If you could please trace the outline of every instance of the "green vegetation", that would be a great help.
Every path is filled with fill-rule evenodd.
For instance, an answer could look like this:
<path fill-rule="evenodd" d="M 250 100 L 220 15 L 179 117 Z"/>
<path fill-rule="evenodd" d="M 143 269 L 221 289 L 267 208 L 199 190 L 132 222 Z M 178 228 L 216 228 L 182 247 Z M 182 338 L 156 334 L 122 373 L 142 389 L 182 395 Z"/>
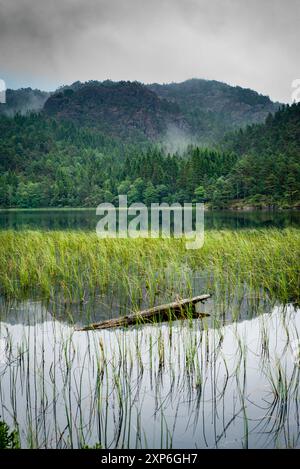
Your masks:
<path fill-rule="evenodd" d="M 210 231 L 206 233 L 203 249 L 187 251 L 183 239 L 115 239 L 99 240 L 95 233 L 83 232 L 70 232 L 4 231 L 0 233 L 0 281 L 2 293 L 12 297 L 21 298 L 25 295 L 37 295 L 44 298 L 53 298 L 59 290 L 62 294 L 66 303 L 81 303 L 91 295 L 110 293 L 113 296 L 128 300 L 134 308 L 139 308 L 144 299 L 151 306 L 160 298 L 160 292 L 170 300 L 177 294 L 181 295 L 190 294 L 193 276 L 197 273 L 206 278 L 203 288 L 214 292 L 218 289 L 223 293 L 246 284 L 252 292 L 263 290 L 271 297 L 286 303 L 291 301 L 299 302 L 300 281 L 300 233 L 298 229 L 246 230 L 242 232 L 222 231 Z"/>
<path fill-rule="evenodd" d="M 196 447 L 222 447 L 230 445 L 248 447 L 299 447 L 299 364 L 300 230 L 292 227 L 281 229 L 206 230 L 204 247 L 198 250 L 186 250 L 185 239 L 99 239 L 93 231 L 59 231 L 58 230 L 0 230 L 1 362 L 1 382 L 0 403 L 3 419 L 12 418 L 17 432 L 0 420 L 0 448 L 148 448 L 168 448 L 192 445 Z M 128 202 L 206 202 L 212 207 L 246 206 L 298 207 L 300 198 L 300 105 L 287 106 L 267 118 L 265 124 L 257 124 L 268 111 L 272 112 L 278 107 L 267 98 L 251 91 L 202 80 L 191 80 L 182 84 L 144 86 L 129 82 L 77 84 L 62 89 L 48 100 L 42 113 L 0 117 L 0 208 L 93 207 L 102 202 L 116 202 L 118 194 L 128 194 Z M 80 332 L 73 327 L 127 312 L 189 296 L 212 292 L 212 299 L 202 306 L 209 317 L 177 322 L 169 322 L 111 330 Z M 168 151 L 168 132 L 173 125 L 194 141 L 179 153 Z M 225 133 L 246 124 L 256 123 L 223 138 Z M 31 92 L 27 93 L 41 102 L 47 97 Z M 21 96 L 15 108 L 24 110 Z M 37 214 L 41 227 L 43 217 Z"/>
<path fill-rule="evenodd" d="M 234 87 L 220 82 L 201 79 L 191 79 L 181 83 L 161 84 L 153 84 L 148 87 L 162 98 L 177 103 L 189 126 L 192 132 L 203 144 L 210 145 L 223 138 L 225 133 L 244 126 L 255 123 L 263 122 L 269 112 L 274 113 L 279 107 L 279 103 L 274 103 L 266 96 L 261 95 L 250 89 L 244 89 L 238 86 Z"/>
<path fill-rule="evenodd" d="M 40 111 L 43 107 L 47 115 L 69 119 L 80 125 L 93 127 L 103 131 L 109 135 L 125 139 L 143 140 L 148 139 L 154 141 L 165 136 L 166 130 L 170 141 L 177 133 L 186 138 L 194 137 L 203 144 L 211 144 L 223 137 L 225 132 L 256 122 L 262 122 L 269 112 L 274 113 L 278 108 L 278 103 L 273 103 L 267 96 L 263 96 L 252 90 L 231 86 L 221 82 L 197 79 L 192 79 L 181 83 L 145 85 L 137 82 L 90 81 L 85 83 L 76 82 L 69 86 L 63 86 L 53 93 L 30 89 L 6 90 L 7 103 L 0 106 L 0 114 L 11 116 L 18 112 L 23 114 L 27 111 Z"/>
<path fill-rule="evenodd" d="M 0 449 L 18 449 L 20 446 L 18 433 L 16 430 L 10 431 L 9 427 L 5 422 L 1 421 L 0 422 Z"/>
<path fill-rule="evenodd" d="M 226 137 L 216 150 L 191 145 L 180 155 L 167 153 L 163 147 L 145 142 L 125 143 L 96 129 L 80 126 L 69 120 L 58 120 L 41 115 L 16 116 L 12 119 L 5 117 L 0 118 L 1 139 L 0 144 L 0 208 L 73 207 L 91 207 L 103 202 L 115 202 L 118 194 L 127 194 L 129 203 L 139 201 L 148 205 L 152 202 L 206 202 L 214 208 L 225 208 L 230 206 L 277 207 L 287 208 L 299 206 L 300 194 L 300 104 L 281 108 L 274 116 L 269 116 L 264 124 L 256 124 Z"/>
<path fill-rule="evenodd" d="M 227 199 L 240 198 L 255 206 L 267 205 L 287 207 L 299 205 L 300 197 L 300 103 L 283 107 L 273 116 L 269 115 L 264 125 L 253 125 L 232 135 L 228 135 L 223 142 L 223 148 L 227 148 L 236 153 L 239 157 L 230 174 L 224 182 L 224 187 L 229 186 L 229 192 Z M 236 197 L 233 197 L 234 188 L 236 188 Z"/>
<path fill-rule="evenodd" d="M 298 413 L 300 373 L 299 363 L 293 354 L 295 343 L 299 344 L 299 313 L 290 305 L 273 308 L 261 291 L 252 291 L 246 306 L 248 321 L 243 320 L 246 295 L 236 298 L 236 309 L 233 315 L 231 298 L 213 296 L 212 325 L 210 319 L 146 325 L 142 327 L 119 328 L 111 330 L 80 332 L 51 310 L 51 302 L 46 309 L 39 301 L 6 302 L 7 316 L 3 315 L 3 335 L 6 343 L 5 358 L 7 365 L 1 375 L 0 405 L 7 412 L 13 413 L 14 421 L 19 423 L 23 448 L 178 448 L 192 443 L 199 448 L 231 446 L 234 435 L 234 447 L 299 447 Z M 278 246 L 277 233 L 272 233 L 271 241 Z M 65 312 L 60 305 L 57 309 L 60 313 Z M 250 232 L 245 243 L 249 245 Z"/>

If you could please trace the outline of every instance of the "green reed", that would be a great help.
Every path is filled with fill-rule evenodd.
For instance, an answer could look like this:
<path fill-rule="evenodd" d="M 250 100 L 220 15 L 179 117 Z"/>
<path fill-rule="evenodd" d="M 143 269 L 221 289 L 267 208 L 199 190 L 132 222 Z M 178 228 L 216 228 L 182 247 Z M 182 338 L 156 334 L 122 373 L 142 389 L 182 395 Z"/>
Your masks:
<path fill-rule="evenodd" d="M 300 230 L 289 228 L 284 230 L 272 229 L 236 231 L 206 231 L 204 246 L 198 250 L 185 250 L 185 239 L 99 239 L 93 232 L 25 231 L 17 232 L 10 230 L 0 232 L 0 286 L 2 294 L 15 298 L 20 298 L 32 295 L 45 298 L 54 298 L 58 295 L 65 304 L 82 303 L 92 296 L 109 292 L 119 298 L 124 298 L 138 309 L 145 300 L 150 305 L 155 304 L 162 297 L 173 299 L 175 293 L 180 296 L 192 293 L 192 280 L 195 273 L 206 279 L 202 287 L 215 293 L 218 289 L 223 302 L 239 291 L 244 298 L 244 286 L 259 294 L 261 290 L 284 303 L 292 301 L 299 302 L 300 290 Z M 251 299 L 255 304 L 255 294 Z"/>

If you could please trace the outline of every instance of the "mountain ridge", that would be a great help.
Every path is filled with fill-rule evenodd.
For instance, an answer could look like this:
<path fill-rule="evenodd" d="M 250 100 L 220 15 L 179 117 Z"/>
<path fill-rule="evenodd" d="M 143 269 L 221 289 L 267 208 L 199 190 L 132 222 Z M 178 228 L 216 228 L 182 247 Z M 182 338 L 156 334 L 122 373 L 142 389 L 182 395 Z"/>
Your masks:
<path fill-rule="evenodd" d="M 228 132 L 255 123 L 263 122 L 269 113 L 274 114 L 281 104 L 272 102 L 269 97 L 260 94 L 255 91 L 237 86 L 235 87 L 219 81 L 193 78 L 180 83 L 158 84 L 145 84 L 134 81 L 90 81 L 82 83 L 78 81 L 70 85 L 62 86 L 52 93 L 29 89 L 15 90 L 8 90 L 7 105 L 0 105 L 0 113 L 12 115 L 16 112 L 37 111 L 59 119 L 69 119 L 81 126 L 94 127 L 111 136 L 133 141 L 175 141 L 208 145 L 220 140 Z M 19 93 L 19 110 L 16 103 Z M 28 95 L 28 106 L 24 105 Z"/>

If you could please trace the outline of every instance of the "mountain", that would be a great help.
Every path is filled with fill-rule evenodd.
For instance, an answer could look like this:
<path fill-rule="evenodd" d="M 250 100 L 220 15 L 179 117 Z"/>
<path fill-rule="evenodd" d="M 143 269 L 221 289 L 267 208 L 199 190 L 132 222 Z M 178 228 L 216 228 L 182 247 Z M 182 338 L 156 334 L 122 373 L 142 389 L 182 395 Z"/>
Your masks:
<path fill-rule="evenodd" d="M 183 83 L 164 85 L 146 85 L 136 82 L 79 82 L 63 87 L 51 94 L 29 89 L 8 92 L 8 101 L 0 116 L 0 207 L 32 207 L 95 206 L 102 202 L 115 202 L 118 194 L 127 194 L 129 202 L 156 202 L 179 203 L 204 200 L 214 207 L 221 208 L 250 206 L 257 207 L 299 207 L 300 201 L 300 104 L 281 107 L 253 91 L 204 80 L 189 80 Z M 183 142 L 180 154 L 169 149 L 175 141 L 175 149 Z M 40 111 L 27 114 L 29 108 Z"/>
<path fill-rule="evenodd" d="M 82 127 L 94 128 L 111 137 L 133 142 L 143 142 L 147 141 L 163 143 L 169 151 L 182 150 L 190 143 L 203 145 L 210 145 L 222 139 L 227 132 L 254 123 L 263 122 L 267 115 L 276 112 L 280 103 L 274 103 L 267 97 L 250 90 L 232 86 L 216 81 L 193 79 L 180 83 L 143 85 L 142 83 L 125 81 L 115 82 L 108 80 L 103 82 L 93 81 L 82 83 L 78 81 L 69 86 L 64 86 L 52 93 L 31 89 L 7 90 L 7 104 L 0 105 L 0 113 L 11 116 L 18 112 L 23 114 L 29 111 L 42 111 L 47 116 L 71 121 Z"/>
<path fill-rule="evenodd" d="M 157 140 L 173 127 L 189 133 L 189 127 L 182 115 L 180 109 L 176 103 L 160 98 L 157 94 L 138 82 L 123 81 L 119 82 L 107 81 L 103 82 L 88 82 L 84 84 L 76 83 L 70 87 L 65 87 L 48 98 L 43 109 L 47 116 L 54 117 L 58 119 L 70 120 L 78 125 L 97 129 L 111 136 L 138 141 L 148 139 L 153 141 Z"/>
<path fill-rule="evenodd" d="M 32 111 L 39 111 L 43 108 L 44 104 L 50 95 L 51 93 L 43 91 L 36 89 L 26 88 L 22 88 L 17 90 L 7 89 L 6 94 L 6 104 L 0 104 L 0 115 L 4 115 L 11 116 L 15 115 L 16 113 L 25 114 Z"/>
<path fill-rule="evenodd" d="M 270 112 L 274 113 L 279 107 L 279 103 L 273 103 L 270 99 L 251 90 L 238 87 L 233 87 L 220 82 L 195 79 L 183 82 L 163 85 L 156 84 L 146 85 L 136 82 L 115 82 L 109 81 L 101 82 L 93 81 L 85 83 L 76 82 L 68 87 L 64 87 L 49 97 L 44 106 L 45 113 L 49 116 L 71 120 L 79 125 L 97 128 L 111 136 L 119 137 L 123 139 L 140 140 L 146 139 L 170 144 L 174 141 L 178 143 L 199 143 L 203 145 L 214 143 L 222 138 L 226 132 L 257 122 L 262 122 Z"/>
<path fill-rule="evenodd" d="M 148 85 L 148 88 L 155 92 L 161 98 L 177 104 L 182 112 L 186 121 L 198 139 L 207 143 L 211 143 L 220 138 L 227 132 L 236 128 L 240 128 L 253 123 L 263 122 L 269 113 L 275 113 L 281 104 L 272 102 L 269 97 L 261 95 L 250 89 L 245 89 L 238 86 L 231 86 L 222 82 L 200 79 L 191 79 L 180 83 L 162 84 L 154 84 Z"/>

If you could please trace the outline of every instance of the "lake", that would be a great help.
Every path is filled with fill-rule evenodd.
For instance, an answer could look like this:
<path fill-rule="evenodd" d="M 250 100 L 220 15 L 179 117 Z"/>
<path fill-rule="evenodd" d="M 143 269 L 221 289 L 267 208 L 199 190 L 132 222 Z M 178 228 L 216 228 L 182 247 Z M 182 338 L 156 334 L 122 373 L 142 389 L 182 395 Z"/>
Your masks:
<path fill-rule="evenodd" d="M 87 230 L 95 230 L 97 222 L 100 218 L 96 213 L 95 209 L 49 209 L 47 210 L 0 210 L 0 229 L 14 229 L 18 230 L 25 229 L 69 230 L 74 230 L 78 229 Z M 205 211 L 205 229 L 231 229 L 258 228 L 273 227 L 282 228 L 292 226 L 300 226 L 300 211 L 250 211 L 246 212 L 236 211 Z"/>
<path fill-rule="evenodd" d="M 84 295 L 77 298 L 77 282 L 74 290 L 69 290 L 66 282 L 75 272 L 82 275 L 94 250 L 83 241 L 90 240 L 88 233 L 78 236 L 80 230 L 94 230 L 98 219 L 93 210 L 0 211 L 1 230 L 12 229 L 19 235 L 25 229 L 36 230 L 43 247 L 51 244 L 48 255 L 38 257 L 29 268 L 30 257 L 25 256 L 35 248 L 35 233 L 18 242 L 12 258 L 4 257 L 11 281 L 16 287 L 11 264 L 22 265 L 22 280 L 25 286 L 36 270 L 43 286 L 42 272 L 49 270 L 53 285 L 50 296 L 42 290 L 35 296 L 26 293 L 18 299 L 9 293 L 10 283 L 1 286 L 5 292 L 0 297 L 0 419 L 18 429 L 22 448 L 79 448 L 98 444 L 104 448 L 300 448 L 299 385 L 300 379 L 300 308 L 288 295 L 298 287 L 293 286 L 299 253 L 294 230 L 285 235 L 284 229 L 290 227 L 299 228 L 299 212 L 205 212 L 205 228 L 209 231 L 225 229 L 236 232 L 238 238 L 225 238 L 213 275 L 207 262 L 204 269 L 191 269 L 185 254 L 170 246 L 166 253 L 150 248 L 145 258 L 150 264 L 139 261 L 141 252 L 127 244 L 128 255 L 119 244 L 110 245 L 108 239 L 99 259 L 106 258 L 101 268 L 111 266 L 112 272 L 99 269 L 99 275 L 104 275 L 103 288 L 89 292 L 82 281 Z M 190 319 L 95 331 L 79 331 L 78 327 L 127 313 L 138 305 L 140 309 L 173 300 L 179 291 L 181 297 L 198 295 L 209 291 L 213 296 L 197 309 L 210 315 L 203 319 Z M 237 275 L 230 276 L 230 268 L 238 255 L 246 261 L 241 263 Z M 214 251 L 220 249 L 218 233 L 206 236 Z M 264 284 L 257 288 L 252 274 L 243 278 L 244 270 L 252 269 L 255 277 L 260 275 Z M 56 280 L 63 285 L 63 294 L 53 286 Z M 41 235 L 45 232 L 55 235 L 44 242 Z M 236 251 L 231 245 L 231 239 L 241 242 Z M 171 254 L 173 264 L 159 260 Z M 295 265 L 286 256 L 291 250 L 294 254 Z M 256 229 L 257 235 L 243 235 L 249 229 Z M 65 258 L 64 272 L 54 270 L 61 264 Z M 69 233 L 65 238 L 51 230 Z M 161 270 L 156 271 L 155 255 Z M 267 234 L 279 228 L 269 239 Z M 262 250 L 261 258 L 257 252 L 260 245 Z"/>
<path fill-rule="evenodd" d="M 270 308 L 269 312 L 248 320 L 227 323 L 220 327 L 211 327 L 196 319 L 191 326 L 180 321 L 173 323 L 171 331 L 168 324 L 107 331 L 76 332 L 69 323 L 55 319 L 39 302 L 28 301 L 17 305 L 10 304 L 10 311 L 3 311 L 1 323 L 0 358 L 0 405 L 2 417 L 11 424 L 18 423 L 23 447 L 58 448 L 80 447 L 99 443 L 106 448 L 248 448 L 299 447 L 299 349 L 300 311 L 291 306 Z"/>

